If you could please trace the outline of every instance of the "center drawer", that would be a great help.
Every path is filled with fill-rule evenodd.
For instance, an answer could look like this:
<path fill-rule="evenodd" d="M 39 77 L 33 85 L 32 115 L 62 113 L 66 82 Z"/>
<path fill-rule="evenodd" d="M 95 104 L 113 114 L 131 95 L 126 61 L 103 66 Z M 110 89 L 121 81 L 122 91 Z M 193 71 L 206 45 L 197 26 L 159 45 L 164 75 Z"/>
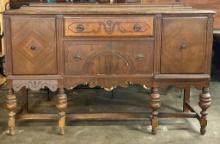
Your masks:
<path fill-rule="evenodd" d="M 65 36 L 87 36 L 85 37 L 92 36 L 109 37 L 114 36 L 118 37 L 127 36 L 153 36 L 153 16 L 139 16 L 135 17 L 65 17 L 64 20 L 64 26 Z"/>
<path fill-rule="evenodd" d="M 98 75 L 121 74 L 153 74 L 153 52 L 154 40 L 144 40 L 124 40 L 94 41 L 90 40 L 86 41 L 87 40 L 81 41 L 68 41 L 64 42 L 65 52 L 65 74 L 70 75 L 82 75 L 80 74 L 89 75 Z"/>

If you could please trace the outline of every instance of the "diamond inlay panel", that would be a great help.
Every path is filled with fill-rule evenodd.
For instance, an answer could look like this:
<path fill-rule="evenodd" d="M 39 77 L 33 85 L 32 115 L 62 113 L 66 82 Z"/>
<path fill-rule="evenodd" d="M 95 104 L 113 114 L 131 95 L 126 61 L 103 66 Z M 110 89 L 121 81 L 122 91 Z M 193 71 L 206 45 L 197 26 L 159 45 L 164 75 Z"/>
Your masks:
<path fill-rule="evenodd" d="M 53 18 L 37 18 L 17 17 L 13 17 L 11 21 L 12 41 L 13 69 L 13 73 L 16 74 L 56 74 L 57 72 L 56 44 L 55 23 L 55 19 Z"/>

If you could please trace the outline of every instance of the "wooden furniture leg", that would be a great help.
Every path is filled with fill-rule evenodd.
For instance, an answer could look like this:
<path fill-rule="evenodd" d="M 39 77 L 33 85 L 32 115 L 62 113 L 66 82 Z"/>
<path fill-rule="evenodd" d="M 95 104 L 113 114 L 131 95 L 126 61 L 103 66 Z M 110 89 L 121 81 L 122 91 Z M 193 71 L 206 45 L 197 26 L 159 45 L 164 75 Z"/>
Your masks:
<path fill-rule="evenodd" d="M 158 88 L 154 87 L 153 86 L 150 98 L 151 102 L 150 103 L 151 108 L 153 109 L 151 118 L 152 134 L 156 134 L 156 129 L 158 126 L 158 111 L 157 111 L 160 107 L 160 94 L 158 92 Z"/>
<path fill-rule="evenodd" d="M 184 94 L 183 107 L 183 112 L 188 112 L 191 110 L 189 110 L 187 105 L 185 104 L 188 103 L 189 105 L 190 101 L 190 86 L 184 89 Z"/>
<path fill-rule="evenodd" d="M 47 101 L 51 101 L 51 96 L 50 98 L 51 94 L 50 96 L 51 93 L 49 89 L 48 88 L 46 89 L 47 93 Z"/>
<path fill-rule="evenodd" d="M 58 91 L 57 97 L 56 100 L 56 106 L 59 111 L 58 116 L 59 117 L 58 124 L 59 130 L 59 134 L 64 135 L 64 130 L 66 117 L 65 110 L 67 106 L 67 97 L 63 88 L 59 88 Z"/>
<path fill-rule="evenodd" d="M 202 111 L 199 113 L 201 114 L 200 123 L 201 127 L 200 132 L 203 136 L 206 132 L 207 120 L 207 114 L 209 114 L 205 111 L 210 107 L 211 103 L 211 96 L 209 90 L 209 88 L 203 88 L 202 93 L 201 95 L 200 93 L 199 104 L 200 108 L 201 106 Z"/>
<path fill-rule="evenodd" d="M 16 134 L 15 133 L 15 118 L 16 112 L 15 112 L 17 104 L 17 100 L 15 95 L 14 94 L 13 89 L 9 89 L 8 91 L 8 95 L 6 97 L 6 107 L 8 111 L 8 127 L 9 133 L 7 134 L 12 135 Z"/>
<path fill-rule="evenodd" d="M 28 113 L 28 100 L 29 102 L 28 97 L 28 89 L 27 88 L 23 88 L 22 91 L 21 95 L 22 94 L 23 107 L 24 107 L 22 111 L 23 115 L 25 113 Z"/>

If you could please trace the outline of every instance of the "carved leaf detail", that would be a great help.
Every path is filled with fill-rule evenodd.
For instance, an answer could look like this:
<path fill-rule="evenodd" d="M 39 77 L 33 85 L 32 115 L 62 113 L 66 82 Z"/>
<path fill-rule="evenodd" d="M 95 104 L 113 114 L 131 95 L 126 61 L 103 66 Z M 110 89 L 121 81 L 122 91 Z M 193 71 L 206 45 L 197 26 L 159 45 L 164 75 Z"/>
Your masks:
<path fill-rule="evenodd" d="M 46 87 L 50 89 L 52 91 L 56 91 L 58 87 L 58 83 L 57 80 L 13 80 L 12 85 L 13 83 L 13 88 L 15 91 L 19 91 L 21 88 L 25 87 L 32 90 L 36 91 Z"/>

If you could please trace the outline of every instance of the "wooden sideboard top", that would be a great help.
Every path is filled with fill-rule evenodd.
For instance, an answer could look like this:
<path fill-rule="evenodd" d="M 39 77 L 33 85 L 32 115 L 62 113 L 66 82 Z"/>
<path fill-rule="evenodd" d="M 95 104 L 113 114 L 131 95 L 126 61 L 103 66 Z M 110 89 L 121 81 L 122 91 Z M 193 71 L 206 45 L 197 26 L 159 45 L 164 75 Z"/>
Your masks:
<path fill-rule="evenodd" d="M 211 10 L 204 10 L 192 9 L 191 7 L 187 7 L 172 5 L 168 6 L 168 5 L 161 6 L 157 5 L 142 5 L 134 4 L 136 5 L 126 4 L 75 4 L 34 4 L 36 5 L 28 6 L 24 6 L 19 9 L 11 10 L 6 11 L 5 14 L 158 14 L 190 14 L 211 14 L 209 13 L 214 14 L 215 12 Z"/>

